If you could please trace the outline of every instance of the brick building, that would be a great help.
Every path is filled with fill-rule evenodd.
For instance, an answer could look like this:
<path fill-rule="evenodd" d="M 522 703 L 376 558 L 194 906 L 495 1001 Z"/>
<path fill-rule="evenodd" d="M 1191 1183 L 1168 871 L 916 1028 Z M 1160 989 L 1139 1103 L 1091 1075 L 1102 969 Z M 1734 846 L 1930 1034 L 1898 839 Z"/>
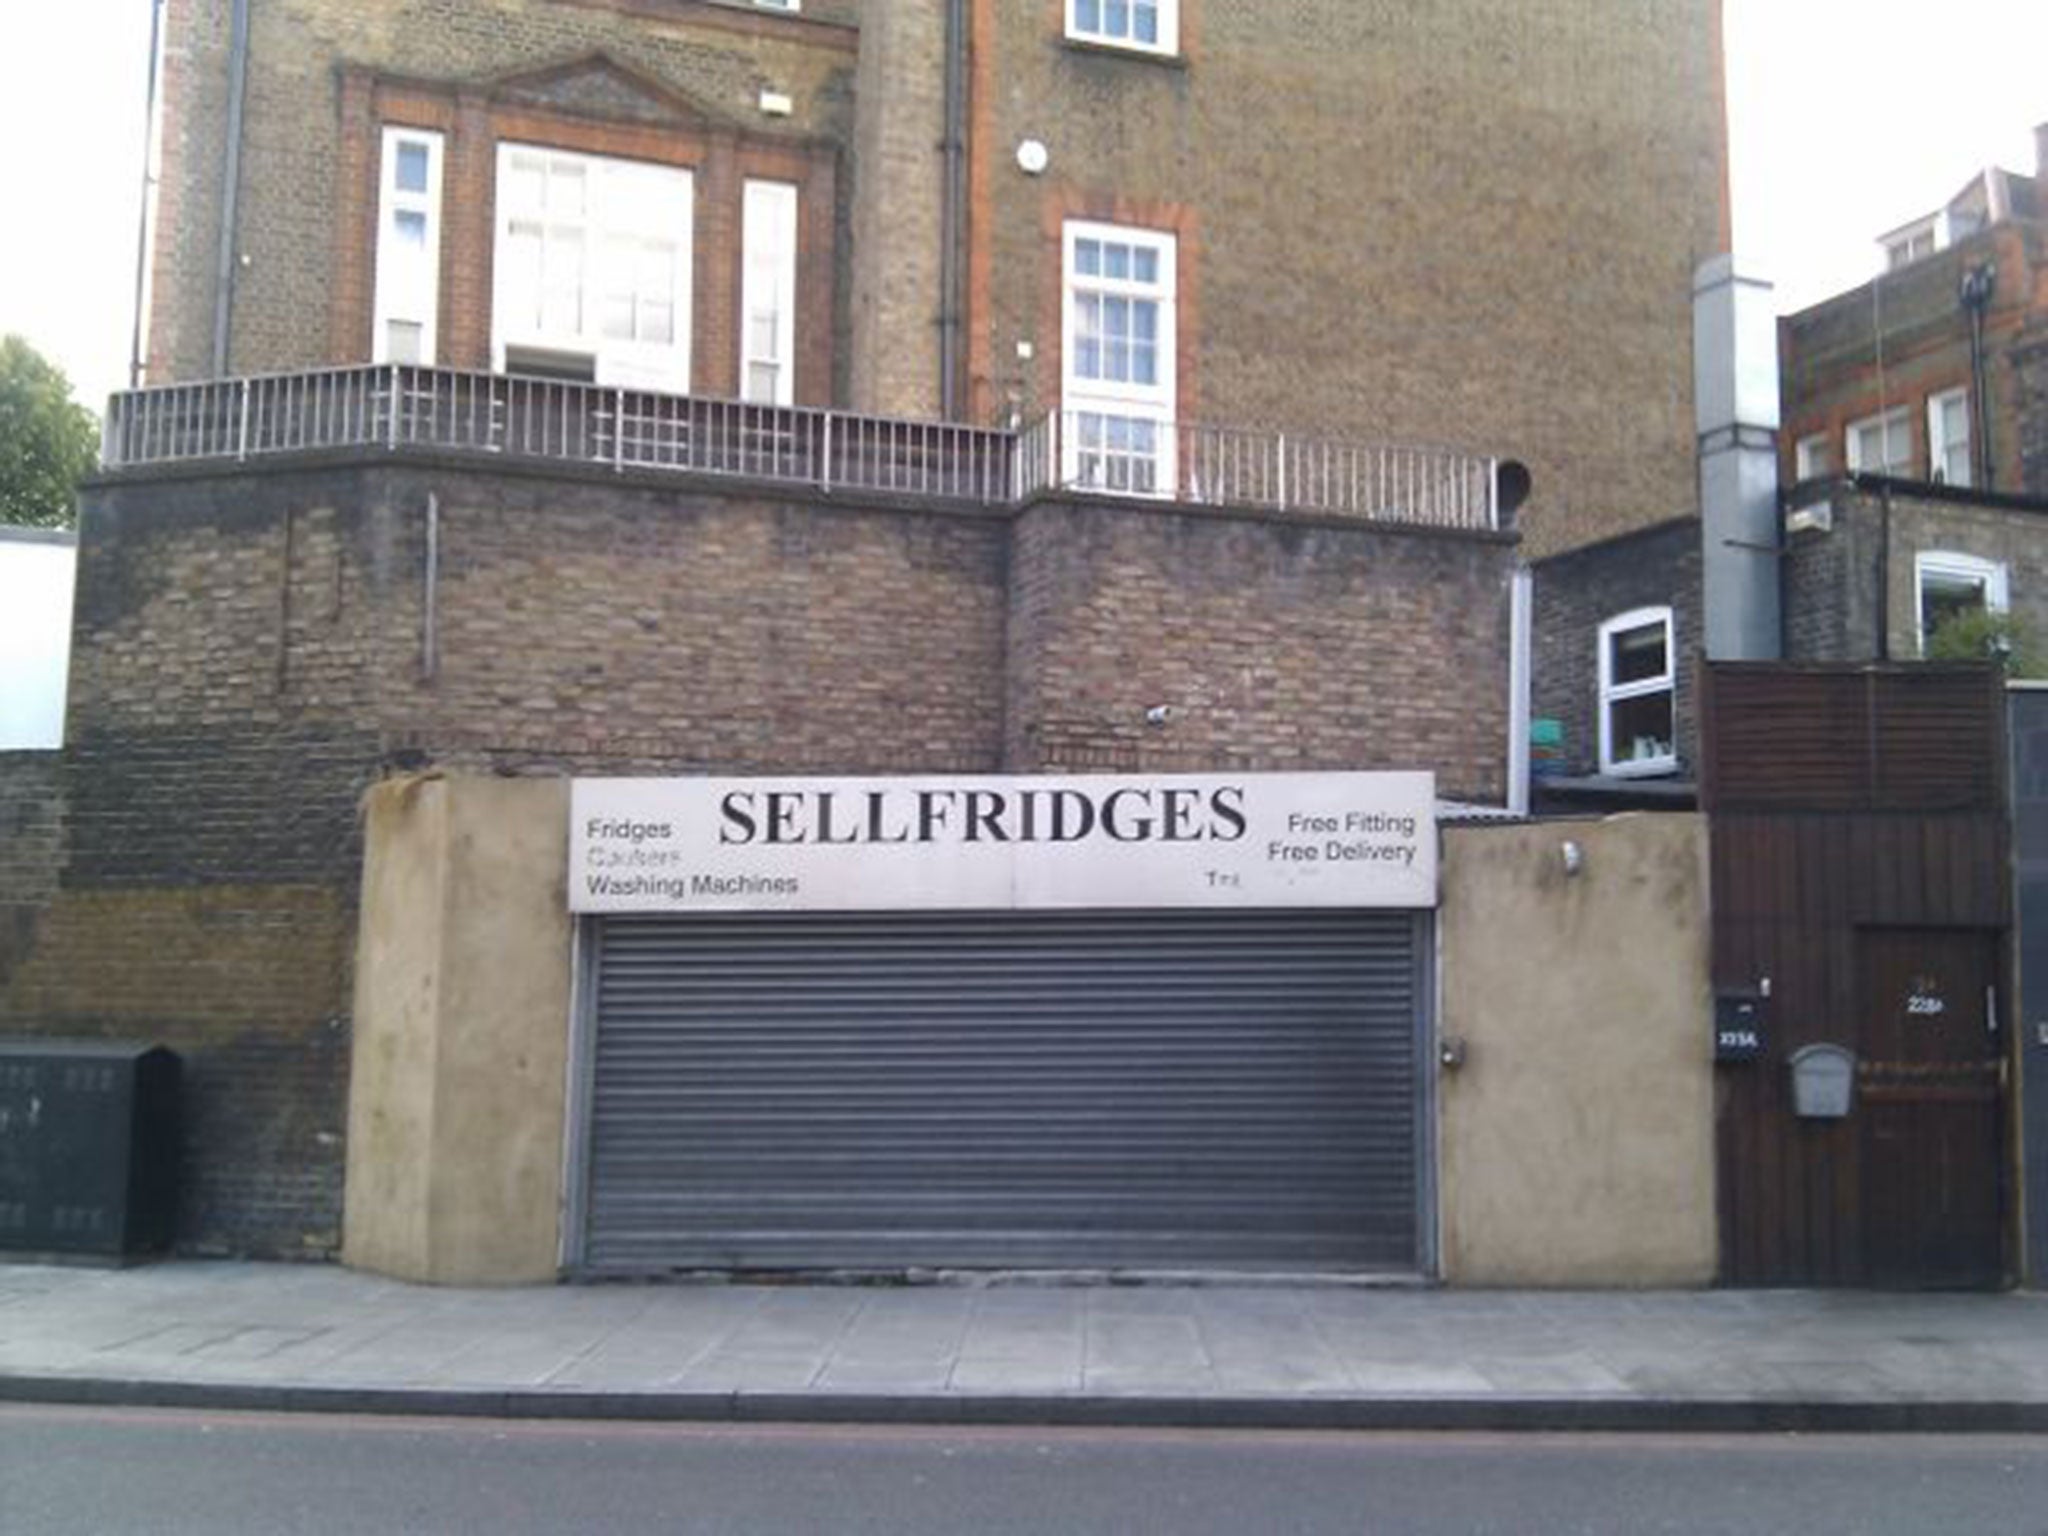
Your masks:
<path fill-rule="evenodd" d="M 1524 523 L 1534 549 L 1558 548 L 1690 511 L 1694 494 L 1684 297 L 1694 267 L 1728 245 L 1717 3 L 1667 0 L 1625 13 L 1584 0 L 1541 8 L 1475 0 L 1426 7 L 1324 0 L 1277 22 L 1256 6 L 1199 0 L 1103 9 L 1069 0 L 748 5 L 734 0 L 171 0 L 149 378 L 158 383 L 396 358 L 459 368 L 563 371 L 690 392 L 992 424 L 1076 411 L 1066 465 L 1110 484 L 1199 482 L 1206 441 L 1175 442 L 1170 422 L 1512 454 L 1531 465 L 1538 492 Z"/>
<path fill-rule="evenodd" d="M 0 810 L 49 860 L 0 863 L 0 1027 L 45 1035 L 148 1035 L 184 1056 L 189 1091 L 181 1245 L 196 1251 L 361 1256 L 419 1245 L 350 1220 L 398 1210 L 423 1137 L 488 1166 L 565 1168 L 585 1229 L 616 1230 L 618 1264 L 666 1268 L 677 1249 L 642 1250 L 629 1066 L 645 1021 L 593 971 L 714 929 L 584 914 L 503 970 L 558 957 L 565 997 L 541 1034 L 468 1017 L 438 989 L 425 1035 L 360 916 L 388 888 L 366 872 L 363 804 L 374 785 L 405 777 L 1429 775 L 1442 801 L 1498 807 L 1512 799 L 1525 538 L 1536 549 L 1622 535 L 1689 513 L 1696 502 L 1687 301 L 1701 259 L 1727 245 L 1716 4 L 1406 7 L 1334 0 L 1288 13 L 1220 1 L 170 0 L 147 389 L 117 399 L 84 503 L 66 749 L 0 765 Z M 945 1028 L 900 1059 L 942 1065 L 921 1087 L 892 1080 L 877 1102 L 1042 1092 L 1055 1122 L 1095 1092 L 1180 1090 L 1160 1116 L 1140 1097 L 1091 1145 L 1101 1154 L 965 1186 L 950 1255 L 1431 1268 L 1432 912 L 1094 912 L 1079 926 L 940 912 L 932 927 L 891 911 L 858 948 L 904 944 L 946 1000 Z M 1050 1187 L 1056 1216 L 1120 1166 L 1181 1170 L 1154 1181 L 1165 1226 L 1002 1246 L 1002 1201 Z M 506 1079 L 551 1079 L 570 1129 L 505 1112 L 467 1121 L 439 1095 L 476 1052 Z M 973 980 L 1020 944 L 1017 1017 L 1046 1055 L 980 1064 Z M 808 944 L 771 967 L 846 979 L 841 930 L 744 913 L 732 943 Z M 1105 1010 L 1103 1029 L 1046 1033 L 1043 996 L 1071 970 L 1072 945 L 1107 945 L 1116 972 L 1064 1006 Z M 791 1245 L 718 1249 L 727 1265 L 904 1249 Z M 888 1179 L 928 1155 L 903 1117 L 885 1118 Z M 1339 1096 L 1317 1051 L 1369 1042 Z M 1181 977 L 1223 965 L 1214 1019 Z"/>
<path fill-rule="evenodd" d="M 1544 763 L 1568 779 L 1690 784 L 1699 749 L 1690 696 L 1698 663 L 1711 647 L 1703 552 L 1748 549 L 1777 568 L 1756 577 L 1772 594 L 1766 653 L 1792 662 L 1917 660 L 1932 629 L 1958 607 L 2009 611 L 2029 630 L 2048 620 L 2042 565 L 2048 554 L 2048 304 L 2048 124 L 2037 130 L 2042 162 L 2032 177 L 1994 168 L 1978 173 L 1943 208 L 1880 239 L 1885 270 L 1870 282 L 1777 322 L 1780 429 L 1773 445 L 1784 490 L 1762 526 L 1741 529 L 1682 521 L 1613 536 L 1537 559 L 1535 713 L 1547 738 Z M 1585 794 L 1628 793 L 1629 784 L 1587 784 Z M 1647 669 L 1632 678 L 1619 646 Z M 1629 729 L 1629 718 L 1655 718 L 1647 733 Z"/>
<path fill-rule="evenodd" d="M 1783 470 L 1786 484 L 1842 473 L 1868 473 L 2025 495 L 2048 496 L 2048 192 L 2048 123 L 2036 129 L 2038 165 L 2032 176 L 1990 167 L 1976 175 L 1945 207 L 1882 238 L 1885 269 L 1868 283 L 1784 319 L 1781 330 L 1784 413 Z"/>

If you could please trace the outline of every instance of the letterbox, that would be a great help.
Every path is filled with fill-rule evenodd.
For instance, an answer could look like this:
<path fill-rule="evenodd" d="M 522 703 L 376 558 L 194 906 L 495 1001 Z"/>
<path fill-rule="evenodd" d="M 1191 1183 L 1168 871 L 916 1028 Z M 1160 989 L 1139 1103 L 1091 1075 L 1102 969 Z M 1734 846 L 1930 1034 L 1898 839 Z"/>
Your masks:
<path fill-rule="evenodd" d="M 1795 1112 L 1799 1117 L 1829 1119 L 1846 1117 L 1850 1109 L 1856 1059 L 1854 1052 L 1845 1047 L 1831 1044 L 1813 1044 L 1793 1052 L 1789 1059 Z"/>
<path fill-rule="evenodd" d="M 12 1038 L 0 1038 L 0 1253 L 97 1256 L 109 1260 L 169 1247 L 173 1239 L 177 1188 L 179 1060 L 170 1050 L 138 1042 Z"/>

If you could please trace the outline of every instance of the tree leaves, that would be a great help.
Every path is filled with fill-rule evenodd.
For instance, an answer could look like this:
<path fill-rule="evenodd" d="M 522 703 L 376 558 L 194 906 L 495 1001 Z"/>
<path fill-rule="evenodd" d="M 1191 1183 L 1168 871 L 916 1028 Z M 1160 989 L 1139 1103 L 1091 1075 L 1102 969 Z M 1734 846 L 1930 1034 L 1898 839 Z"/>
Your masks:
<path fill-rule="evenodd" d="M 93 415 L 71 398 L 71 386 L 64 373 L 17 335 L 0 338 L 0 523 L 38 527 L 70 527 L 74 521 L 76 484 L 96 465 L 99 432 Z"/>

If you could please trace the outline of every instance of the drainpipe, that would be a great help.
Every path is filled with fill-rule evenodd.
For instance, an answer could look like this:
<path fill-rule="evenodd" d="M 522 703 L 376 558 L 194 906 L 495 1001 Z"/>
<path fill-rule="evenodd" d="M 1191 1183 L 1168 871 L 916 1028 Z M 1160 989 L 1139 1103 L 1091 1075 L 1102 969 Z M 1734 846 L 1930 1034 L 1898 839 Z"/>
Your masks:
<path fill-rule="evenodd" d="M 1888 664 L 1892 659 L 1890 637 L 1891 602 L 1890 597 L 1890 575 L 1892 544 L 1892 501 L 1890 489 L 1888 483 L 1880 488 L 1880 534 L 1877 567 L 1877 661 Z"/>
<path fill-rule="evenodd" d="M 1984 348 L 1985 315 L 1996 288 L 1996 266 L 1988 261 L 1973 266 L 1964 273 L 1960 294 L 1961 304 L 1970 317 L 1970 366 L 1971 420 L 1977 484 L 1987 490 L 1995 489 L 1995 466 L 1991 446 L 1992 421 L 1989 408 Z"/>
<path fill-rule="evenodd" d="M 231 307 L 233 301 L 242 127 L 247 78 L 250 0 L 234 0 L 230 46 L 228 112 L 222 171 L 223 183 L 215 298 L 212 377 L 225 377 L 228 370 Z"/>
<path fill-rule="evenodd" d="M 144 146 L 138 228 L 129 385 L 130 390 L 140 388 L 143 369 L 143 309 L 145 292 L 153 160 L 157 120 L 156 107 L 163 0 L 153 0 L 147 79 Z"/>
<path fill-rule="evenodd" d="M 940 346 L 940 407 L 943 420 L 957 420 L 962 416 L 958 360 L 961 319 L 962 219 L 965 200 L 965 83 L 968 39 L 967 0 L 947 0 L 945 23 L 944 114 L 939 342 Z"/>
<path fill-rule="evenodd" d="M 1511 578 L 1510 603 L 1509 739 L 1507 761 L 1507 810 L 1517 818 L 1529 815 L 1530 789 L 1530 765 L 1532 610 L 1533 573 L 1527 565 L 1518 565 Z"/>

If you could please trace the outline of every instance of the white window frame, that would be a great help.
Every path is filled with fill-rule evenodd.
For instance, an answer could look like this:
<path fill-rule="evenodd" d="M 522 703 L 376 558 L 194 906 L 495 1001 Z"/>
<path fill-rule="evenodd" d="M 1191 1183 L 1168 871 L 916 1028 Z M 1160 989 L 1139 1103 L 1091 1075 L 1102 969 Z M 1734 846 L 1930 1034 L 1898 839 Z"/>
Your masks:
<path fill-rule="evenodd" d="M 505 371 L 508 353 L 516 350 L 587 363 L 597 383 L 687 393 L 690 387 L 693 344 L 695 174 L 689 167 L 584 154 L 539 144 L 504 142 L 498 147 L 493 252 L 492 358 L 495 369 Z M 584 254 L 580 327 L 575 330 L 546 328 L 514 315 L 511 264 L 507 258 L 512 222 L 521 215 L 507 192 L 516 159 L 539 156 L 559 166 L 581 165 L 585 179 L 585 201 L 580 223 Z M 676 255 L 670 272 L 671 338 L 667 344 L 607 337 L 604 333 L 603 303 L 613 263 L 632 259 L 632 251 L 616 249 L 658 236 L 673 243 Z M 667 210 L 651 218 L 636 198 L 633 182 L 658 178 L 666 194 Z M 567 229 L 578 221 L 564 219 L 558 227 Z"/>
<path fill-rule="evenodd" d="M 1850 422 L 1845 431 L 1845 462 L 1848 472 L 1882 474 L 1909 479 L 1912 470 L 1911 415 L 1908 407 L 1902 405 Z M 1861 449 L 1861 435 L 1872 429 L 1879 429 L 1882 446 L 1882 462 L 1874 465 L 1865 462 Z"/>
<path fill-rule="evenodd" d="M 432 367 L 437 361 L 444 146 L 442 133 L 388 125 L 382 131 L 374 283 L 372 361 L 380 364 L 392 361 L 391 328 L 394 323 L 416 325 L 421 329 L 417 363 Z M 397 169 L 402 148 L 421 147 L 426 153 L 426 185 L 423 191 L 401 190 L 397 184 Z M 392 233 L 401 213 L 422 217 L 426 231 L 420 250 L 400 245 Z"/>
<path fill-rule="evenodd" d="M 1179 0 L 1146 0 L 1156 12 L 1156 40 L 1146 41 L 1135 37 L 1136 0 L 1065 0 L 1066 36 L 1071 40 L 1140 53 L 1174 56 L 1179 52 Z M 1109 10 L 1114 3 L 1124 5 L 1127 24 L 1122 34 L 1109 29 Z M 1092 10 L 1096 25 L 1087 25 L 1087 16 Z"/>
<path fill-rule="evenodd" d="M 1981 589 L 1987 612 L 2002 614 L 2008 611 L 2009 583 L 2006 564 L 1958 551 L 1930 550 L 1918 552 L 1915 557 L 1914 616 L 1919 655 L 1924 657 L 1929 637 L 1925 625 L 1925 593 L 1929 577 L 1974 583 Z"/>
<path fill-rule="evenodd" d="M 1667 605 L 1635 609 L 1611 617 L 1600 625 L 1598 636 L 1599 721 L 1598 726 L 1601 773 L 1615 778 L 1668 774 L 1677 768 L 1677 722 L 1675 632 L 1672 609 Z M 1613 734 L 1613 707 L 1618 703 L 1659 693 L 1669 696 L 1671 707 L 1671 751 L 1654 757 L 1617 759 Z M 1613 676 L 1612 641 L 1618 634 L 1662 624 L 1666 665 L 1661 675 L 1617 683 Z"/>
<path fill-rule="evenodd" d="M 1965 388 L 1959 387 L 1929 396 L 1926 406 L 1929 480 L 1967 489 L 1973 482 L 1972 429 L 1969 394 Z M 1947 427 L 1947 409 L 1951 405 L 1959 406 L 1961 413 L 1961 432 L 1959 440 L 1951 440 Z M 1962 456 L 1958 473 L 1946 461 L 1957 451 Z"/>
<path fill-rule="evenodd" d="M 1947 215 L 1944 211 L 1923 218 L 1883 236 L 1881 242 L 1888 271 L 1894 271 L 1921 261 L 1947 248 L 1950 243 Z"/>
<path fill-rule="evenodd" d="M 1795 442 L 1795 483 L 1830 476 L 1833 472 L 1832 440 L 1827 432 L 1804 435 Z"/>
<path fill-rule="evenodd" d="M 1148 424 L 1156 437 L 1151 486 L 1134 494 L 1172 496 L 1176 461 L 1175 406 L 1177 386 L 1177 236 L 1167 231 L 1071 219 L 1062 228 L 1062 479 L 1067 483 L 1100 490 L 1115 489 L 1083 469 L 1095 455 L 1084 453 L 1083 438 L 1113 430 L 1116 423 Z M 1154 381 L 1150 384 L 1082 377 L 1076 372 L 1078 299 L 1083 295 L 1124 298 L 1156 304 Z M 1079 274 L 1076 257 L 1077 244 L 1086 239 L 1153 251 L 1157 259 L 1158 280 L 1150 283 Z"/>
<path fill-rule="evenodd" d="M 790 182 L 748 179 L 743 186 L 742 235 L 742 304 L 740 320 L 740 397 L 750 402 L 786 406 L 794 401 L 796 308 L 799 208 L 798 187 Z M 773 323 L 773 350 L 765 353 L 755 350 L 756 320 L 765 317 Z M 752 387 L 756 367 L 774 369 L 772 388 L 764 395 Z"/>

